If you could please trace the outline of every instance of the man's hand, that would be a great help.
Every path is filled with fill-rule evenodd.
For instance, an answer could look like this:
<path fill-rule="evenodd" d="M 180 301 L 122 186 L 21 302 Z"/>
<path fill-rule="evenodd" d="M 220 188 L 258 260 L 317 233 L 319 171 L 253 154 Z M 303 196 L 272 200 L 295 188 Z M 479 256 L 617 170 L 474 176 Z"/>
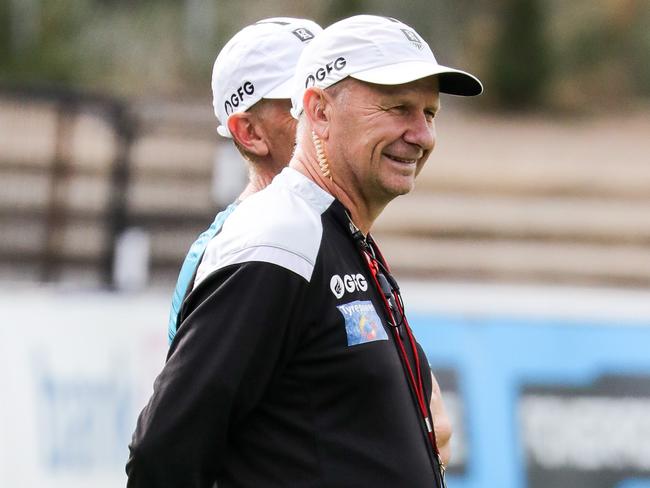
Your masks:
<path fill-rule="evenodd" d="M 430 408 L 433 418 L 435 435 L 442 462 L 447 467 L 451 456 L 450 447 L 450 440 L 452 433 L 452 428 L 450 420 L 446 412 L 442 397 L 440 388 L 434 375 L 431 372 L 432 380 L 432 392 L 430 404 Z"/>

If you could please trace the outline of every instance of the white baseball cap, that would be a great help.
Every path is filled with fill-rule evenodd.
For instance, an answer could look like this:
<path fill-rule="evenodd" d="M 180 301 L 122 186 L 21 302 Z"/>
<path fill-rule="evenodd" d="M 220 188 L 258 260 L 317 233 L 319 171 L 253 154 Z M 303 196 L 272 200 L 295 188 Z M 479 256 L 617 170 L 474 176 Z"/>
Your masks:
<path fill-rule="evenodd" d="M 217 129 L 218 133 L 225 137 L 232 137 L 227 127 L 228 117 L 235 113 L 243 112 L 263 98 L 276 99 L 290 99 L 292 91 L 292 79 L 299 56 L 304 48 L 323 29 L 311 20 L 283 17 L 263 19 L 243 29 L 227 42 L 217 57 L 213 67 L 212 78 L 213 105 L 215 114 L 221 124 Z"/>
<path fill-rule="evenodd" d="M 306 89 L 312 86 L 326 88 L 349 76 L 362 81 L 378 84 L 391 85 L 403 84 L 437 74 L 440 93 L 464 96 L 480 95 L 483 89 L 481 82 L 474 76 L 466 72 L 438 64 L 428 44 L 409 26 L 395 19 L 370 15 L 358 15 L 337 22 L 328 27 L 312 42 L 304 50 L 298 62 L 294 79 L 294 91 L 292 97 L 292 115 L 297 119 L 303 109 L 303 96 Z"/>

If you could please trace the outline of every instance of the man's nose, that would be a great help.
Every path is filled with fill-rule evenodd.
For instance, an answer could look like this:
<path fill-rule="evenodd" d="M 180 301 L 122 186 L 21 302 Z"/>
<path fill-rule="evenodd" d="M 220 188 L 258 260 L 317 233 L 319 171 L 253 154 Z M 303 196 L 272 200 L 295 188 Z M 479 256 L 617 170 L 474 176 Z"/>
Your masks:
<path fill-rule="evenodd" d="M 404 135 L 404 140 L 409 143 L 420 147 L 424 151 L 431 151 L 435 144 L 435 122 L 428 118 L 427 114 L 421 113 L 413 116 L 409 122 L 409 126 Z"/>

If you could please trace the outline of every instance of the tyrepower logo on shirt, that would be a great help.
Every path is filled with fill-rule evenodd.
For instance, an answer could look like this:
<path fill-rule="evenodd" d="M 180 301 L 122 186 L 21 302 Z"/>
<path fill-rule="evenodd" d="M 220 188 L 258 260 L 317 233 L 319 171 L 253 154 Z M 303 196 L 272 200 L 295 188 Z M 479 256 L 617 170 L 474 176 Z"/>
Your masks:
<path fill-rule="evenodd" d="M 388 340 L 388 336 L 376 311 L 371 301 L 361 301 L 357 300 L 352 302 L 337 306 L 344 319 L 348 346 L 353 346 L 370 342 Z"/>
<path fill-rule="evenodd" d="M 330 283 L 330 288 L 335 297 L 338 299 L 342 298 L 346 292 L 351 293 L 358 291 L 365 291 L 369 288 L 365 277 L 361 274 L 346 274 L 342 277 L 337 274 L 332 276 Z"/>

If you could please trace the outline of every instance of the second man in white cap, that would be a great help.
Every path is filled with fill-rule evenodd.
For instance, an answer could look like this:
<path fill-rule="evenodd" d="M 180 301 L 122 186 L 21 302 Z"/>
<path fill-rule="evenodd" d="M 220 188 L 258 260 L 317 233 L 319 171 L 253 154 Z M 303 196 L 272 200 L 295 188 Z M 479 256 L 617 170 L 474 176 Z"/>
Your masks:
<path fill-rule="evenodd" d="M 266 187 L 277 174 L 289 163 L 295 143 L 296 121 L 290 114 L 294 71 L 301 52 L 323 28 L 311 20 L 285 17 L 263 19 L 241 30 L 226 43 L 215 60 L 212 75 L 213 109 L 219 122 L 217 131 L 222 137 L 231 139 L 247 162 L 249 173 L 249 181 L 237 200 L 217 215 L 211 225 L 192 245 L 183 263 L 173 295 L 168 325 L 168 340 L 171 345 L 179 326 L 182 302 L 191 290 L 197 268 L 209 240 L 219 232 L 226 219 L 244 198 Z"/>

